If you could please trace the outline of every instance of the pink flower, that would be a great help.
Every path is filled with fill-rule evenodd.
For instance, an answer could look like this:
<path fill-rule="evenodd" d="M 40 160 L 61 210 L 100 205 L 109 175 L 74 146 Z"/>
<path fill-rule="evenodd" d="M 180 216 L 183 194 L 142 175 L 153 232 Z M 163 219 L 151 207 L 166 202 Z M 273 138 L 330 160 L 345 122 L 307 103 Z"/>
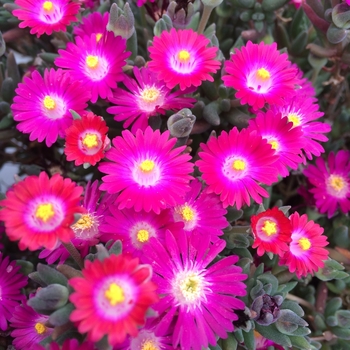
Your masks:
<path fill-rule="evenodd" d="M 235 95 L 240 101 L 241 105 L 248 104 L 255 110 L 263 108 L 266 103 L 273 105 L 285 105 L 285 97 L 293 93 L 295 87 L 300 81 L 297 77 L 298 69 L 292 65 L 288 58 L 287 54 L 280 54 L 275 43 L 267 45 L 262 42 L 259 44 L 254 44 L 250 41 L 240 50 L 235 48 L 235 53 L 231 55 L 231 60 L 227 60 L 225 64 L 225 69 L 227 73 L 222 78 L 226 86 L 232 87 L 237 91 Z"/>
<path fill-rule="evenodd" d="M 163 31 L 159 37 L 154 37 L 153 45 L 149 47 L 151 61 L 147 64 L 151 71 L 157 73 L 158 79 L 164 81 L 170 90 L 179 84 L 181 91 L 192 86 L 197 87 L 201 85 L 202 81 L 208 80 L 213 83 L 214 79 L 210 74 L 216 72 L 220 66 L 220 62 L 215 59 L 217 51 L 217 47 L 208 47 L 209 41 L 204 35 L 198 34 L 191 29 L 179 30 L 173 28 L 169 31 Z"/>
<path fill-rule="evenodd" d="M 109 17 L 109 13 L 105 12 L 103 15 L 99 12 L 93 12 L 87 16 L 82 18 L 82 23 L 81 23 L 73 29 L 73 34 L 82 38 L 86 36 L 91 37 L 92 34 L 96 35 L 96 41 L 100 41 L 103 36 L 104 32 L 106 31 L 106 27 L 108 23 Z"/>

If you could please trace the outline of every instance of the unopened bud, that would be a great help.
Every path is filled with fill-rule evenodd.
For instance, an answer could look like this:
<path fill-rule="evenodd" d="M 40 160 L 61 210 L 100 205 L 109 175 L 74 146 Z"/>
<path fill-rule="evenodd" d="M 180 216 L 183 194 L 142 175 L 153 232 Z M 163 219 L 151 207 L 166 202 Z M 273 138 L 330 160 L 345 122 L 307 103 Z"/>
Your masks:
<path fill-rule="evenodd" d="M 113 3 L 110 10 L 109 20 L 107 26 L 107 30 L 113 32 L 115 36 L 120 36 L 127 40 L 132 36 L 135 30 L 134 23 L 134 16 L 132 12 L 128 3 L 126 3 L 122 9 L 117 6 L 117 4 Z"/>
<path fill-rule="evenodd" d="M 167 125 L 170 132 L 173 137 L 180 138 L 187 137 L 189 136 L 191 132 L 196 119 L 196 118 L 189 109 L 185 108 L 183 109 L 177 113 L 172 115 L 168 120 Z"/>
<path fill-rule="evenodd" d="M 279 306 L 283 303 L 283 298 L 280 296 L 276 296 L 272 297 L 268 294 L 264 294 L 256 298 L 252 303 L 251 310 L 256 313 L 255 320 L 258 324 L 266 326 L 276 322 L 280 315 L 280 310 Z"/>
<path fill-rule="evenodd" d="M 189 24 L 195 12 L 194 5 L 190 3 L 186 5 L 186 8 L 181 8 L 176 1 L 171 1 L 167 9 L 167 14 L 170 18 L 172 21 L 174 28 L 179 29 L 186 29 Z"/>

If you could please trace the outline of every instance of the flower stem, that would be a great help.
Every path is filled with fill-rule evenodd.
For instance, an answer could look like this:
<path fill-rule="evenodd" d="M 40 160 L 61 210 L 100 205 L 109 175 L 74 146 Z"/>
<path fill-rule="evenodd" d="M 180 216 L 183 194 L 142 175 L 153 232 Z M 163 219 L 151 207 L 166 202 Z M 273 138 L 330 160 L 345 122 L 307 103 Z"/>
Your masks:
<path fill-rule="evenodd" d="M 213 9 L 214 8 L 206 5 L 204 5 L 204 7 L 201 19 L 197 30 L 198 34 L 202 34 L 204 31 L 207 23 L 209 19 L 211 13 Z"/>
<path fill-rule="evenodd" d="M 81 269 L 85 268 L 84 267 L 84 263 L 82 258 L 79 252 L 71 242 L 66 243 L 62 242 L 62 245 L 67 249 L 71 256 L 73 258 L 80 268 Z"/>

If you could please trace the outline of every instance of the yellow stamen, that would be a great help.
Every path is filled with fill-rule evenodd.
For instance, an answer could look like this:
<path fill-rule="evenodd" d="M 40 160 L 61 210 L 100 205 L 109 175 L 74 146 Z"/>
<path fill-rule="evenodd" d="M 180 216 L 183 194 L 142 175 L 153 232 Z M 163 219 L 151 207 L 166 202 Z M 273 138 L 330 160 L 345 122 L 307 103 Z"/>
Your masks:
<path fill-rule="evenodd" d="M 262 227 L 262 231 L 264 231 L 267 236 L 269 236 L 273 235 L 277 233 L 277 224 L 274 222 L 269 220 L 265 220 L 264 222 L 264 226 Z"/>
<path fill-rule="evenodd" d="M 244 161 L 240 160 L 235 160 L 232 165 L 232 167 L 234 170 L 241 171 L 245 169 L 246 165 Z"/>
<path fill-rule="evenodd" d="M 93 69 L 96 68 L 99 62 L 98 56 L 88 55 L 86 58 L 86 63 L 88 67 Z"/>
<path fill-rule="evenodd" d="M 48 12 L 53 10 L 54 6 L 52 2 L 50 1 L 45 1 L 42 6 L 43 9 Z"/>
<path fill-rule="evenodd" d="M 39 323 L 36 323 L 34 327 L 35 327 L 36 332 L 41 335 L 42 334 L 44 334 L 46 332 L 47 328 L 43 323 L 37 322 Z"/>
<path fill-rule="evenodd" d="M 98 138 L 96 134 L 87 133 L 83 139 L 82 143 L 88 148 L 92 148 L 98 146 Z"/>
<path fill-rule="evenodd" d="M 265 81 L 269 80 L 271 76 L 270 75 L 269 70 L 268 72 L 265 68 L 261 68 L 257 70 L 256 75 L 257 76 L 259 80 Z"/>
<path fill-rule="evenodd" d="M 180 208 L 180 213 L 184 221 L 188 222 L 193 220 L 195 215 L 194 211 L 189 207 L 190 206 L 185 205 Z"/>
<path fill-rule="evenodd" d="M 140 167 L 141 171 L 146 172 L 144 173 L 148 173 L 150 172 L 154 169 L 155 165 L 153 161 L 151 160 L 146 160 L 142 162 L 139 167 Z"/>
<path fill-rule="evenodd" d="M 50 97 L 51 96 L 46 95 L 43 101 L 44 107 L 49 110 L 51 110 L 55 109 L 56 105 L 55 101 Z"/>
<path fill-rule="evenodd" d="M 278 141 L 274 140 L 271 140 L 267 142 L 271 145 L 271 147 L 272 149 L 277 150 L 279 146 L 279 145 Z"/>
<path fill-rule="evenodd" d="M 160 94 L 159 90 L 153 87 L 144 89 L 141 93 L 141 97 L 144 102 L 150 103 L 156 101 Z"/>
<path fill-rule="evenodd" d="M 96 36 L 96 42 L 99 42 L 101 39 L 103 35 L 102 33 L 97 33 Z"/>
<path fill-rule="evenodd" d="M 331 175 L 328 180 L 329 185 L 336 191 L 338 192 L 342 190 L 343 190 L 346 185 L 346 183 L 343 177 L 335 175 Z"/>
<path fill-rule="evenodd" d="M 299 240 L 298 242 L 302 250 L 309 250 L 311 246 L 311 243 L 309 239 L 304 237 L 300 239 Z"/>
<path fill-rule="evenodd" d="M 140 350 L 159 350 L 159 347 L 151 340 L 147 340 L 141 344 L 141 346 Z"/>
<path fill-rule="evenodd" d="M 178 56 L 178 60 L 182 63 L 187 63 L 190 59 L 190 53 L 186 50 L 181 50 L 180 52 L 179 50 Z"/>
<path fill-rule="evenodd" d="M 53 209 L 53 205 L 50 203 L 46 203 L 48 204 L 40 204 L 37 208 L 35 214 L 36 218 L 40 219 L 45 223 L 52 218 L 55 214 L 55 213 Z"/>
<path fill-rule="evenodd" d="M 179 284 L 179 288 L 184 298 L 188 301 L 193 301 L 197 299 L 200 295 L 202 287 L 202 282 L 200 276 L 194 273 L 191 273 L 183 279 Z"/>
<path fill-rule="evenodd" d="M 137 240 L 142 243 L 143 243 L 149 240 L 149 232 L 146 230 L 142 229 L 137 232 Z"/>
<path fill-rule="evenodd" d="M 293 123 L 293 127 L 299 126 L 301 123 L 300 119 L 298 115 L 294 113 L 290 113 L 289 115 L 288 113 L 288 121 Z"/>
<path fill-rule="evenodd" d="M 125 299 L 124 292 L 122 288 L 118 285 L 115 283 L 111 283 L 108 290 L 105 292 L 105 296 L 108 300 L 110 302 L 111 306 L 115 306 L 118 304 L 122 303 Z"/>
<path fill-rule="evenodd" d="M 93 226 L 94 222 L 92 218 L 89 214 L 85 214 L 81 216 L 81 217 L 76 223 L 71 226 L 74 229 L 80 229 L 82 230 L 91 228 Z"/>

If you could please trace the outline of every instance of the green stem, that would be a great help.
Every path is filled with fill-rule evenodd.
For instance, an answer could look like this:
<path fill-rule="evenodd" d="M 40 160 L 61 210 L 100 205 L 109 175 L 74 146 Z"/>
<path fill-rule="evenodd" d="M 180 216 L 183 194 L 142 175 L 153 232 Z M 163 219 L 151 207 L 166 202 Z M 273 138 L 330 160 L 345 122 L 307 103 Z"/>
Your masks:
<path fill-rule="evenodd" d="M 204 7 L 201 19 L 197 30 L 198 34 L 202 34 L 204 31 L 208 21 L 211 13 L 213 9 L 214 8 L 206 5 L 204 5 Z"/>
<path fill-rule="evenodd" d="M 73 258 L 80 268 L 81 269 L 85 268 L 84 267 L 84 263 L 82 258 L 79 252 L 71 242 L 65 243 L 62 242 L 62 245 L 67 249 L 71 256 Z"/>

